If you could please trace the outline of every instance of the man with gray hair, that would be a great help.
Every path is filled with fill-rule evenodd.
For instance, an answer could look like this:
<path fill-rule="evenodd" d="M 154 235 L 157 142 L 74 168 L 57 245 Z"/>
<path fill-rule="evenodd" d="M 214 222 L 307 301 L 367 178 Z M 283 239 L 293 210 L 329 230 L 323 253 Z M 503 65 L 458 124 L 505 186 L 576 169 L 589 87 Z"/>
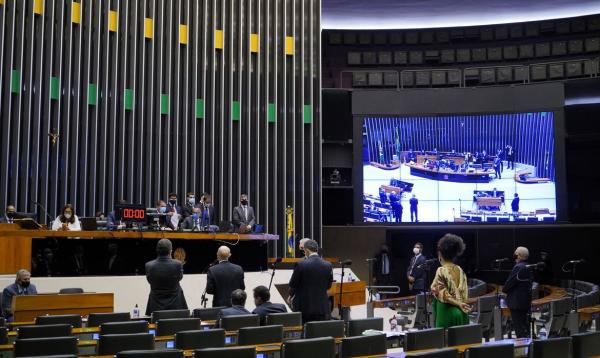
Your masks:
<path fill-rule="evenodd" d="M 529 337 L 529 323 L 528 316 L 530 313 L 532 299 L 531 294 L 532 283 L 531 282 L 531 273 L 527 265 L 527 260 L 529 257 L 529 250 L 524 247 L 519 247 L 515 249 L 514 256 L 516 263 L 504 285 L 502 291 L 507 294 L 506 302 L 511 314 L 511 318 L 516 337 L 519 338 L 525 338 Z"/>
<path fill-rule="evenodd" d="M 166 239 L 162 239 L 158 241 L 156 248 L 157 258 L 145 264 L 145 270 L 147 279 L 151 287 L 146 308 L 146 315 L 150 315 L 155 311 L 159 310 L 178 309 L 188 309 L 183 291 L 180 285 L 183 275 L 183 266 L 181 262 L 171 258 L 172 248 L 172 244 L 170 240 Z"/>
<path fill-rule="evenodd" d="M 307 240 L 304 244 L 304 248 L 306 259 L 297 263 L 294 268 L 292 276 L 289 282 L 290 292 L 290 298 L 293 310 L 301 312 L 303 323 L 311 321 L 320 321 L 328 319 L 330 314 L 329 299 L 328 301 L 327 290 L 331 287 L 333 280 L 332 264 L 318 257 L 318 243 L 314 240 Z"/>
<path fill-rule="evenodd" d="M 4 288 L 2 296 L 2 310 L 0 313 L 5 317 L 7 321 L 11 322 L 13 320 L 12 303 L 12 299 L 14 296 L 27 295 L 37 295 L 37 290 L 35 285 L 31 284 L 30 281 L 31 276 L 30 272 L 24 269 L 20 269 L 16 275 L 15 283 L 12 284 Z"/>
<path fill-rule="evenodd" d="M 311 238 L 302 238 L 299 242 L 299 249 L 305 256 L 306 259 L 307 257 L 307 256 L 304 250 L 304 244 Z"/>

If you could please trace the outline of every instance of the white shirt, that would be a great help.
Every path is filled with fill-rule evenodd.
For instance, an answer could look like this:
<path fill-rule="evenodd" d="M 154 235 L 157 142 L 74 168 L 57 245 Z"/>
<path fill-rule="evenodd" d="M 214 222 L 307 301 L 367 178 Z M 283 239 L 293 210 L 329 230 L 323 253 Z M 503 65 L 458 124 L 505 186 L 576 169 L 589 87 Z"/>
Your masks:
<path fill-rule="evenodd" d="M 74 222 L 72 223 L 67 222 L 67 226 L 70 231 L 82 231 L 81 227 L 80 222 L 77 215 L 74 215 Z M 54 231 L 58 231 L 62 229 L 62 224 L 63 224 L 60 220 L 60 216 L 58 216 L 53 222 L 52 226 L 52 230 Z"/>

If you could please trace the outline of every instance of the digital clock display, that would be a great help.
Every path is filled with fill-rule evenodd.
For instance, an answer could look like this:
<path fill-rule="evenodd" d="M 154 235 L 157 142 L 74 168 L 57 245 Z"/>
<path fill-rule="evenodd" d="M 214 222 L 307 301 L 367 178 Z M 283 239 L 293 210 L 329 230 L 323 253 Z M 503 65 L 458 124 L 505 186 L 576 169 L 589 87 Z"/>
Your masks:
<path fill-rule="evenodd" d="M 130 222 L 146 222 L 146 209 L 144 205 L 140 204 L 116 204 L 115 207 L 115 219 L 119 221 Z"/>

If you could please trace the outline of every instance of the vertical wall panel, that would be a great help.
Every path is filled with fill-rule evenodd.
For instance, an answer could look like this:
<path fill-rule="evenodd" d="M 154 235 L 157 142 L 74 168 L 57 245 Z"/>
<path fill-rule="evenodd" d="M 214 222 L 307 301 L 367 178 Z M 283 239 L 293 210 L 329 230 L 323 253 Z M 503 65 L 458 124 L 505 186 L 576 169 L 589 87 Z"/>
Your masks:
<path fill-rule="evenodd" d="M 65 203 L 73 203 L 79 216 L 92 216 L 98 211 L 110 211 L 116 200 L 123 198 L 151 206 L 174 191 L 183 198 L 187 191 L 211 193 L 220 219 L 231 220 L 231 207 L 237 205 L 240 194 L 247 193 L 265 230 L 285 236 L 285 207 L 294 206 L 297 236 L 320 237 L 320 0 L 74 0 L 4 0 L 0 7 L 0 207 L 15 203 L 19 211 L 39 211 L 33 201 L 44 205 L 54 217 Z M 283 238 L 273 253 L 282 255 Z"/>

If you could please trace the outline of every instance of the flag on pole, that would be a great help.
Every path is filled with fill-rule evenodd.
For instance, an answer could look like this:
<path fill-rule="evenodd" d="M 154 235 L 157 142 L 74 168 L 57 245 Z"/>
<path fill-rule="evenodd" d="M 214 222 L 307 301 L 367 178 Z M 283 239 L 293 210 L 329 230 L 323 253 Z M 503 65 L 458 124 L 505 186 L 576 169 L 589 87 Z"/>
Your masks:
<path fill-rule="evenodd" d="M 291 258 L 295 258 L 295 248 L 294 227 L 294 219 L 293 221 L 294 209 L 288 205 L 286 209 L 287 229 L 287 257 Z"/>

